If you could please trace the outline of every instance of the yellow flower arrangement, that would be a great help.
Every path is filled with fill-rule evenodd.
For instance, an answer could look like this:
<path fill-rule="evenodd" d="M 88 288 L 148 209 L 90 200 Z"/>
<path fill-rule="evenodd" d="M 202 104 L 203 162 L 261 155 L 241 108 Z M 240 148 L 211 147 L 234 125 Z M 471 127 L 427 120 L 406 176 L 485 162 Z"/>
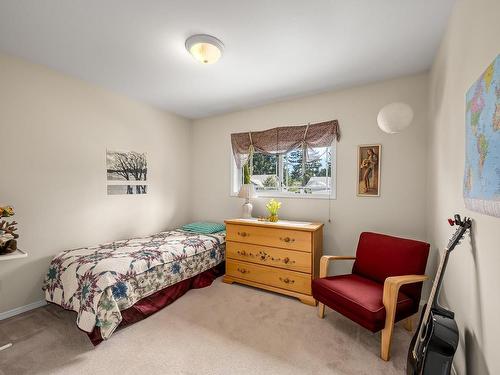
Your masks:
<path fill-rule="evenodd" d="M 270 216 L 269 217 L 269 221 L 273 222 L 277 222 L 278 220 L 278 211 L 281 206 L 281 202 L 276 201 L 273 197 L 266 205 L 266 207 L 269 212 Z"/>

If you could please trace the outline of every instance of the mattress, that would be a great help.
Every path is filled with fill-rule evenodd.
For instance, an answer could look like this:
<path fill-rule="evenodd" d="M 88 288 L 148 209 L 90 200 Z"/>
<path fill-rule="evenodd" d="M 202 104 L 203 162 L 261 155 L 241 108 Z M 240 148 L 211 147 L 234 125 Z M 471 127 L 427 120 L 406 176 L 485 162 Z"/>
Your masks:
<path fill-rule="evenodd" d="M 148 236 L 113 242 L 96 246 L 63 251 L 52 260 L 43 287 L 47 301 L 57 304 L 66 309 L 77 312 L 77 326 L 89 334 L 95 327 L 99 327 L 103 339 L 109 338 L 122 320 L 121 311 L 125 310 L 141 299 L 174 284 L 197 275 L 221 263 L 225 257 L 225 232 L 213 234 L 199 234 L 178 230 L 172 230 Z"/>

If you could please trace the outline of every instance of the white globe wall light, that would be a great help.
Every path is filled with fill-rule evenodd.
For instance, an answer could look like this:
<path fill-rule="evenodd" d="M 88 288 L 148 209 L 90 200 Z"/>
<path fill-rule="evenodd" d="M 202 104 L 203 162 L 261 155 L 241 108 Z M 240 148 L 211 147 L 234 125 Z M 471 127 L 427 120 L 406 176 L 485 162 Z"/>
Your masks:
<path fill-rule="evenodd" d="M 402 131 L 408 127 L 411 123 L 413 119 L 414 115 L 412 108 L 408 104 L 399 102 L 395 102 L 387 105 L 382 108 L 379 112 L 377 118 L 377 122 L 380 129 L 385 132 L 389 134 L 393 134 L 398 133 Z"/>

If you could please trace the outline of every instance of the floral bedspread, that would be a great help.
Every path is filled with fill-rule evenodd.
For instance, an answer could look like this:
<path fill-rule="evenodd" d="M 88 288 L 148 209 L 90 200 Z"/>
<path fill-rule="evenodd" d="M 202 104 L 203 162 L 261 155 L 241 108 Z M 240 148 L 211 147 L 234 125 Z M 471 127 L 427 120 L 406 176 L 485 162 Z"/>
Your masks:
<path fill-rule="evenodd" d="M 110 336 L 122 320 L 120 311 L 129 307 L 139 300 L 161 289 L 198 274 L 213 267 L 223 261 L 225 256 L 225 232 L 208 235 L 197 234 L 179 230 L 172 230 L 145 237 L 119 241 L 97 246 L 64 251 L 55 257 L 50 264 L 43 286 L 47 301 L 55 303 L 66 309 L 76 311 L 78 328 L 90 333 L 96 325 L 101 328 L 101 335 L 105 339 Z"/>

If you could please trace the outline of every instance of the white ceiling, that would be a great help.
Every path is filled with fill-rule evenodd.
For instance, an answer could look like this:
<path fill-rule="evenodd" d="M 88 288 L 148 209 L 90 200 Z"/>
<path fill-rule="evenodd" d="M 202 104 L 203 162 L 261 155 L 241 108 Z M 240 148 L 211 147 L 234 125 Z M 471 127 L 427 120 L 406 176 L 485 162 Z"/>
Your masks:
<path fill-rule="evenodd" d="M 197 118 L 245 108 L 293 97 L 425 71 L 429 68 L 440 41 L 454 0 L 104 0 L 0 0 L 0 51 L 12 54 L 120 92 L 189 118 Z M 196 33 L 210 33 L 225 42 L 224 57 L 216 65 L 200 65 L 184 49 L 185 38 Z"/>

